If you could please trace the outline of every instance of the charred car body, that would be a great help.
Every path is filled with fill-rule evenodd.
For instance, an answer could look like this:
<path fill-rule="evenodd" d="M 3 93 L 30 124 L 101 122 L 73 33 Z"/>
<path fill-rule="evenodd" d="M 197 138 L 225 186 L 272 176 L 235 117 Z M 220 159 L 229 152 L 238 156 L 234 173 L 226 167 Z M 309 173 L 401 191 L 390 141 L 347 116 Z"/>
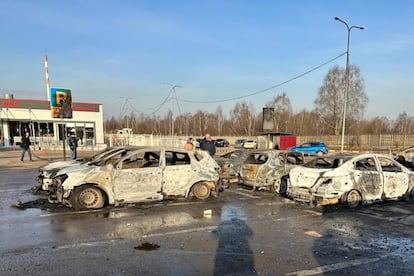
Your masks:
<path fill-rule="evenodd" d="M 357 207 L 361 204 L 366 204 L 388 200 L 396 200 L 404 198 L 413 198 L 414 173 L 391 158 L 387 156 L 379 154 L 364 154 L 355 156 L 342 154 L 329 157 L 320 157 L 313 160 L 303 166 L 292 169 L 289 174 L 287 195 L 292 198 L 299 201 L 304 201 L 319 205 L 328 205 L 340 203 L 345 203 L 351 208 Z"/>
<path fill-rule="evenodd" d="M 129 151 L 133 149 L 139 149 L 136 147 L 118 147 L 114 148 L 108 148 L 100 152 L 85 160 L 78 160 L 62 161 L 54 162 L 40 168 L 39 169 L 39 174 L 36 178 L 36 180 L 41 186 L 41 190 L 47 191 L 52 189 L 53 178 L 56 176 L 59 171 L 63 169 L 72 168 L 72 166 L 74 170 L 82 169 L 89 166 L 99 166 L 109 161 L 114 162 Z"/>
<path fill-rule="evenodd" d="M 414 170 L 414 146 L 412 146 L 400 151 L 393 154 L 396 161 L 402 164 L 412 170 Z"/>
<path fill-rule="evenodd" d="M 49 202 L 60 203 L 78 210 L 101 208 L 106 205 L 118 205 L 124 203 L 133 203 L 151 201 L 158 201 L 170 198 L 182 197 L 189 198 L 207 199 L 212 195 L 217 196 L 220 190 L 220 181 L 219 172 L 220 168 L 215 161 L 207 152 L 199 151 L 190 151 L 174 148 L 145 148 L 129 152 L 117 162 L 111 162 L 102 166 L 88 167 L 82 170 L 70 171 L 61 170 L 53 180 L 56 186 L 56 192 L 49 196 Z"/>
<path fill-rule="evenodd" d="M 290 152 L 274 150 L 260 150 L 250 152 L 248 156 L 243 163 L 240 172 L 239 183 L 255 188 L 264 189 L 268 189 L 273 192 L 282 193 L 282 194 L 286 192 L 287 184 L 286 179 L 289 172 L 292 168 L 298 165 L 304 164 L 304 158 L 303 153 L 297 152 Z"/>
<path fill-rule="evenodd" d="M 238 183 L 240 174 L 240 170 L 243 163 L 249 155 L 249 151 L 245 150 L 235 150 L 220 156 L 218 155 L 214 156 L 214 158 L 218 164 L 221 168 L 221 177 L 222 183 L 224 187 L 228 187 L 232 183 Z"/>

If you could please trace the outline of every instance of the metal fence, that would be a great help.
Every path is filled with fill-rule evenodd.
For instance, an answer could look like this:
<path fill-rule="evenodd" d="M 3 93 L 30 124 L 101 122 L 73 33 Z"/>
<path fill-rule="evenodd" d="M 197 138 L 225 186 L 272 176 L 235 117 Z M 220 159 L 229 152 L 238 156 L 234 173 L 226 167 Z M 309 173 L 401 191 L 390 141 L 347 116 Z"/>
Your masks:
<path fill-rule="evenodd" d="M 388 134 L 386 135 L 350 135 L 344 137 L 344 146 L 346 150 L 350 150 L 354 149 L 359 150 L 379 150 L 377 149 L 387 150 L 402 149 L 414 145 L 414 135 L 394 135 Z M 128 135 L 108 134 L 106 137 L 107 144 L 110 146 L 124 146 L 128 145 L 135 146 L 154 146 L 177 147 L 183 147 L 188 137 L 180 136 L 169 136 L 146 134 L 134 134 Z M 322 141 L 326 143 L 328 147 L 333 149 L 341 147 L 341 135 L 329 135 L 321 136 L 297 136 L 297 144 L 309 141 Z M 246 137 L 249 139 L 254 139 L 258 141 L 259 148 L 265 148 L 267 144 L 265 136 L 258 136 L 256 137 Z M 239 136 L 235 137 L 226 136 L 221 138 L 225 138 L 231 142 L 229 143 L 233 146 L 236 139 L 240 138 Z"/>

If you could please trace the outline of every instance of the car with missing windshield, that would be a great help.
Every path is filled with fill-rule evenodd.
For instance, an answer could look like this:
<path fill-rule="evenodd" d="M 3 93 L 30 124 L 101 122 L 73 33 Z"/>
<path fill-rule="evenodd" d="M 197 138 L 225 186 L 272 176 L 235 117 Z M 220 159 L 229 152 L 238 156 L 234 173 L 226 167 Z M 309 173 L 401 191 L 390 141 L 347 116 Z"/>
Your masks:
<path fill-rule="evenodd" d="M 306 142 L 299 145 L 292 147 L 288 148 L 288 151 L 292 151 L 303 152 L 304 154 L 313 155 L 320 155 L 327 154 L 328 152 L 328 148 L 325 143 L 321 142 Z"/>
<path fill-rule="evenodd" d="M 246 158 L 249 156 L 249 151 L 242 149 L 237 149 L 232 151 L 231 151 L 222 155 L 215 155 L 214 158 L 218 164 L 221 168 L 220 172 L 221 174 L 221 180 L 224 188 L 228 188 L 230 184 L 234 183 L 238 183 L 240 172 L 241 167 Z"/>
<path fill-rule="evenodd" d="M 56 186 L 56 191 L 48 197 L 50 202 L 61 204 L 80 210 L 101 208 L 107 205 L 118 205 L 126 203 L 136 203 L 179 198 L 193 198 L 204 200 L 212 196 L 218 196 L 221 186 L 219 172 L 220 168 L 216 162 L 206 151 L 191 151 L 175 148 L 155 148 L 145 148 L 129 152 L 118 161 L 97 167 L 87 167 L 82 170 L 70 171 L 60 170 L 53 180 Z"/>
<path fill-rule="evenodd" d="M 137 149 L 140 147 L 114 147 L 105 149 L 88 158 L 78 160 L 62 161 L 53 162 L 39 168 L 39 173 L 35 180 L 40 184 L 40 189 L 44 191 L 50 190 L 53 180 L 54 176 L 61 170 L 67 168 L 73 168 L 74 171 L 80 168 L 91 166 L 99 166 L 106 163 L 108 161 L 113 161 L 125 154 L 129 151 L 133 149 Z"/>
<path fill-rule="evenodd" d="M 275 150 L 258 150 L 254 151 L 251 151 L 247 157 L 243 162 L 240 169 L 239 184 L 253 187 L 253 189 L 266 189 L 272 192 L 284 194 L 287 188 L 287 176 L 290 170 L 296 166 L 304 164 L 304 155 L 299 152 L 290 152 Z"/>
<path fill-rule="evenodd" d="M 409 199 L 413 199 L 414 195 L 414 173 L 407 168 L 388 156 L 379 154 L 370 153 L 355 156 L 347 154 L 340 154 L 329 156 L 318 157 L 302 166 L 294 168 L 290 171 L 288 179 L 287 196 L 299 201 L 303 201 L 318 205 L 328 205 L 342 203 L 351 208 L 355 208 L 361 205 L 390 200 Z"/>
<path fill-rule="evenodd" d="M 405 166 L 412 170 L 414 170 L 414 146 L 410 146 L 410 147 L 404 149 L 400 151 L 393 153 L 394 159 Z"/>

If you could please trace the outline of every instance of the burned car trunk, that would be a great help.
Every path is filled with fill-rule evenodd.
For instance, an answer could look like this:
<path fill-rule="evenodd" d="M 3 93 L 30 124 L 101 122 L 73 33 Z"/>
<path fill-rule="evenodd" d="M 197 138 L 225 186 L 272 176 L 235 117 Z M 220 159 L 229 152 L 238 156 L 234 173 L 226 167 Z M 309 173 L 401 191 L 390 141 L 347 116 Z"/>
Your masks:
<path fill-rule="evenodd" d="M 278 193 L 284 194 L 287 188 L 287 184 L 286 180 L 288 172 L 294 167 L 304 163 L 304 157 L 302 153 L 298 152 L 290 152 L 274 150 L 262 150 L 260 151 L 252 151 L 243 163 L 240 173 L 240 184 L 249 186 L 260 189 L 266 189 Z"/>
<path fill-rule="evenodd" d="M 132 203 L 161 200 L 175 197 L 206 199 L 212 196 L 218 196 L 220 189 L 220 179 L 219 172 L 220 168 L 214 160 L 206 152 L 169 148 L 145 148 L 131 151 L 114 163 L 110 162 L 102 166 L 73 171 L 64 171 L 54 178 L 57 188 L 55 193 L 49 197 L 51 202 L 60 203 L 78 209 L 93 209 L 100 208 L 106 205 L 118 205 L 124 203 Z"/>

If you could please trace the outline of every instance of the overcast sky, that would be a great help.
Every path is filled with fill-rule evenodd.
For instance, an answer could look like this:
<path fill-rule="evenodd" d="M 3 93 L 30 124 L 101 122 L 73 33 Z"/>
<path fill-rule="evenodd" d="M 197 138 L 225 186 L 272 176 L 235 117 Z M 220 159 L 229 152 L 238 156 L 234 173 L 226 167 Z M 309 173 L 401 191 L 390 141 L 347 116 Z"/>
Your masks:
<path fill-rule="evenodd" d="M 200 1 L 150 1 L 52 0 L 0 0 L 0 98 L 5 93 L 13 93 L 15 98 L 47 99 L 43 57 L 48 54 L 51 87 L 72 88 L 73 100 L 79 102 L 95 102 L 104 104 L 104 117 L 133 112 L 148 114 L 155 112 L 164 114 L 170 109 L 176 115 L 199 110 L 213 112 L 220 104 L 226 116 L 238 100 L 253 104 L 258 113 L 269 100 L 282 93 L 287 93 L 295 112 L 305 109 L 312 110 L 317 93 L 329 69 L 336 65 L 345 67 L 347 36 L 346 26 L 334 19 L 335 15 L 352 25 L 364 26 L 364 30 L 352 29 L 350 43 L 350 62 L 358 66 L 364 79 L 369 101 L 365 117 L 385 116 L 393 120 L 402 111 L 414 116 L 414 1 L 357 0 L 339 1 L 320 0 L 298 1 L 252 1 Z M 182 86 L 175 89 L 177 100 L 170 95 L 170 84 Z"/>

